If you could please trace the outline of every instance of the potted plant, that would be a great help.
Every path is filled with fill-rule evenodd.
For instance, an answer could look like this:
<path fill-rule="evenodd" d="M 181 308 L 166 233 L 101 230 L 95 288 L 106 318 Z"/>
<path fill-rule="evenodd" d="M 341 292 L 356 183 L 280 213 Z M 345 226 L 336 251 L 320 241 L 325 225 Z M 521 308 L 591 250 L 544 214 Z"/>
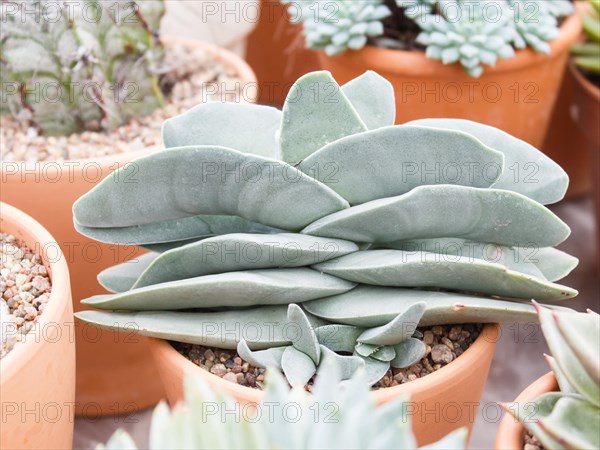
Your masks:
<path fill-rule="evenodd" d="M 243 61 L 226 51 L 207 44 L 162 38 L 156 33 L 163 10 L 163 1 L 98 3 L 80 2 L 65 4 L 43 0 L 32 5 L 28 2 L 2 2 L 2 111 L 0 131 L 2 200 L 13 204 L 43 223 L 61 245 L 71 272 L 76 309 L 81 309 L 80 301 L 101 289 L 94 277 L 98 270 L 135 256 L 137 251 L 133 246 L 102 245 L 81 236 L 73 229 L 71 206 L 75 200 L 113 170 L 140 155 L 160 148 L 160 125 L 164 119 L 202 101 L 211 100 L 243 101 L 243 88 L 256 80 L 252 71 Z M 127 413 L 156 403 L 163 394 L 144 339 L 138 339 L 137 345 L 109 332 L 99 333 L 78 322 L 75 328 L 78 344 L 77 411 L 82 414 L 85 404 L 89 415 Z M 145 377 L 146 383 L 138 383 L 132 373 Z M 57 34 L 62 36 L 61 46 L 55 47 Z"/>
<path fill-rule="evenodd" d="M 0 444 L 1 448 L 71 448 L 73 432 L 73 418 L 75 395 L 75 345 L 73 331 L 72 303 L 68 269 L 64 256 L 53 237 L 35 220 L 8 204 L 0 203 L 0 293 L 0 395 L 2 411 L 2 429 Z"/>
<path fill-rule="evenodd" d="M 546 356 L 552 371 L 531 385 L 513 403 L 502 405 L 508 413 L 501 423 L 495 445 L 496 449 L 522 450 L 526 442 L 532 442 L 532 446 L 549 450 L 567 448 L 598 448 L 600 444 L 600 436 L 598 432 L 598 423 L 600 419 L 600 353 L 597 346 L 600 341 L 600 316 L 589 309 L 587 313 L 559 312 L 538 306 L 542 330 L 553 356 Z"/>
<path fill-rule="evenodd" d="M 339 82 L 344 83 L 369 69 L 379 72 L 393 83 L 397 101 L 398 123 L 429 117 L 450 117 L 470 119 L 497 127 L 537 147 L 542 145 L 567 60 L 569 47 L 578 39 L 580 24 L 569 1 L 517 0 L 466 2 L 451 0 L 386 0 L 348 1 L 308 0 L 292 3 L 296 9 L 299 2 L 303 9 L 299 18 L 303 23 L 308 47 L 318 50 L 322 68 L 330 70 Z M 558 23 L 566 17 L 559 30 Z"/>
<path fill-rule="evenodd" d="M 241 410 L 233 397 L 210 389 L 210 385 L 200 378 L 188 376 L 185 385 L 185 403 L 170 411 L 165 404 L 158 405 L 153 414 L 148 448 L 152 449 L 189 447 L 199 449 L 277 449 L 392 448 L 415 449 L 417 444 L 411 429 L 410 403 L 404 398 L 397 398 L 384 407 L 374 405 L 365 386 L 364 372 L 359 372 L 343 386 L 338 368 L 330 360 L 309 396 L 303 389 L 290 389 L 283 377 L 275 370 L 268 373 L 264 400 L 250 408 Z M 427 449 L 466 449 L 467 431 L 462 427 L 431 446 Z M 133 449 L 137 448 L 131 437 L 125 431 L 117 430 L 102 449 L 113 450 L 126 448 Z M 228 410 L 231 414 L 224 419 L 222 413 Z M 177 433 L 162 432 L 177 429 Z"/>
<path fill-rule="evenodd" d="M 340 88 L 328 72 L 313 72 L 297 80 L 281 111 L 266 106 L 206 103 L 164 123 L 162 136 L 169 149 L 133 161 L 137 176 L 125 185 L 118 170 L 74 203 L 76 229 L 88 236 L 106 242 L 130 241 L 153 251 L 142 258 L 107 269 L 98 278 L 113 295 L 94 296 L 83 302 L 104 311 L 81 311 L 77 316 L 91 325 L 175 341 L 179 351 L 202 365 L 206 380 L 244 402 L 260 399 L 259 371 L 266 366 L 280 367 L 291 385 L 308 385 L 328 354 L 341 363 L 345 379 L 364 365 L 378 403 L 408 392 L 428 412 L 437 405 L 458 405 L 459 417 L 454 421 L 442 418 L 434 431 L 428 426 L 426 413 L 414 418 L 419 443 L 431 442 L 456 427 L 473 424 L 469 409 L 479 401 L 499 328 L 477 324 L 536 319 L 533 306 L 499 298 L 561 300 L 577 295 L 573 289 L 553 283 L 567 274 L 578 261 L 552 247 L 567 238 L 570 229 L 543 205 L 561 199 L 569 179 L 556 164 L 531 146 L 499 130 L 472 122 L 447 120 L 418 125 L 393 126 L 395 103 L 389 81 L 370 71 Z M 180 381 L 191 363 L 166 341 L 155 340 L 153 346 L 171 402 L 181 399 Z M 515 179 L 504 168 L 535 160 L 540 166 L 540 182 Z M 421 377 L 419 388 L 396 385 Z M 536 258 L 528 260 L 525 247 L 540 249 Z"/>
<path fill-rule="evenodd" d="M 572 110 L 573 118 L 587 143 L 588 149 L 591 153 L 592 167 L 592 178 L 594 182 L 594 192 L 597 223 L 600 223 L 600 131 L 597 125 L 600 119 L 600 2 L 595 0 L 589 2 L 588 8 L 582 8 L 585 42 L 578 44 L 572 48 L 573 58 L 569 66 L 572 76 L 575 80 Z M 597 227 L 599 238 L 600 236 L 600 227 Z M 597 264 L 600 268 L 600 260 Z"/>

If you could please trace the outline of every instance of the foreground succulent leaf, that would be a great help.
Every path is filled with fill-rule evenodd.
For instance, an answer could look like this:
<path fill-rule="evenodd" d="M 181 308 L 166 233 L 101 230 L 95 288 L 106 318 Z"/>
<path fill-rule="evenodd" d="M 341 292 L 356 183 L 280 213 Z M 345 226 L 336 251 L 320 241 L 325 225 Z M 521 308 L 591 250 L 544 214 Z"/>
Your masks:
<path fill-rule="evenodd" d="M 236 349 L 239 342 L 244 338 L 250 349 L 259 350 L 290 345 L 288 337 L 284 335 L 283 324 L 287 323 L 287 306 L 271 306 L 247 309 L 212 312 L 169 312 L 161 311 L 131 312 L 82 311 L 75 314 L 82 321 L 103 329 L 137 334 L 180 342 L 229 349 Z M 308 314 L 313 327 L 323 326 L 326 322 Z"/>
<path fill-rule="evenodd" d="M 355 356 L 340 355 L 333 351 L 321 344 L 322 364 L 327 364 L 327 361 L 333 362 L 339 369 L 339 372 L 342 380 L 348 379 L 355 375 L 360 369 L 364 367 L 364 362 L 362 358 Z"/>
<path fill-rule="evenodd" d="M 564 396 L 556 402 L 550 414 L 540 419 L 539 424 L 540 428 L 561 445 L 570 449 L 589 449 L 591 450 L 600 448 L 600 434 L 598 430 L 598 420 L 600 417 L 600 409 L 579 397 L 573 396 Z"/>
<path fill-rule="evenodd" d="M 124 245 L 138 245 L 143 246 L 151 244 L 172 243 L 178 243 L 192 239 L 197 240 L 217 235 L 235 233 L 259 233 L 270 234 L 280 232 L 281 230 L 252 222 L 237 216 L 201 215 L 141 225 L 135 225 L 127 227 L 100 228 L 86 227 L 74 222 L 75 228 L 80 234 L 101 242 Z"/>
<path fill-rule="evenodd" d="M 101 309 L 151 311 L 151 310 L 228 307 L 246 307 L 258 305 L 273 305 L 297 303 L 351 290 L 356 284 L 306 268 L 292 268 L 290 269 L 272 269 L 232 272 L 204 276 L 152 285 L 117 294 L 95 296 L 82 301 L 82 303 Z"/>
<path fill-rule="evenodd" d="M 535 264 L 543 274 L 546 279 L 553 282 L 561 279 L 567 276 L 578 265 L 579 261 L 577 258 L 557 249 L 550 247 L 538 249 L 533 257 Z"/>
<path fill-rule="evenodd" d="M 288 307 L 288 324 L 292 324 L 296 325 L 296 335 L 291 338 L 293 347 L 302 352 L 311 358 L 315 365 L 319 364 L 321 355 L 319 342 L 318 341 L 317 336 L 311 324 L 303 310 L 297 305 L 291 303 Z"/>
<path fill-rule="evenodd" d="M 347 202 L 321 183 L 316 182 L 289 165 L 270 159 L 242 153 L 222 147 L 200 146 L 173 149 L 155 153 L 132 162 L 137 169 L 135 182 L 126 183 L 120 179 L 121 173 L 127 166 L 114 172 L 76 202 L 73 209 L 75 221 L 81 225 L 96 228 L 124 227 L 147 224 L 199 215 L 233 215 L 271 226 L 292 230 L 297 230 L 319 218 L 348 206 Z"/>
<path fill-rule="evenodd" d="M 312 266 L 317 270 L 340 278 L 359 283 L 383 286 L 412 287 L 436 287 L 481 293 L 512 298 L 529 299 L 533 298 L 545 301 L 563 300 L 578 295 L 576 290 L 527 275 L 509 270 L 502 265 L 465 257 L 455 257 L 451 259 L 439 258 L 437 254 L 426 252 L 409 252 L 397 250 L 369 250 L 356 252 Z"/>
<path fill-rule="evenodd" d="M 408 124 L 442 129 L 461 130 L 474 136 L 484 144 L 503 153 L 505 158 L 504 165 L 505 169 L 500 178 L 492 187 L 496 189 L 504 189 L 520 193 L 542 204 L 551 204 L 560 201 L 565 195 L 569 181 L 568 175 L 562 168 L 543 153 L 527 143 L 499 129 L 472 121 L 459 119 L 422 119 L 410 122 Z"/>
<path fill-rule="evenodd" d="M 365 124 L 370 130 L 393 125 L 395 120 L 396 108 L 394 97 L 394 93 L 392 84 L 374 71 L 369 70 L 360 76 L 350 81 L 342 86 L 342 91 L 346 96 Z"/>
<path fill-rule="evenodd" d="M 333 141 L 352 134 L 367 131 L 366 126 L 340 87 L 328 71 L 310 73 L 298 79 L 290 89 L 283 107 L 283 116 L 279 135 L 282 159 L 291 164 L 296 164 L 320 148 Z M 322 126 L 327 123 L 326 127 Z"/>
<path fill-rule="evenodd" d="M 546 361 L 550 367 L 557 381 L 561 393 L 566 394 L 577 394 L 577 390 L 571 385 L 567 378 L 564 374 L 554 358 L 548 355 L 544 355 Z"/>
<path fill-rule="evenodd" d="M 160 254 L 151 252 L 140 256 L 134 259 L 118 265 L 107 268 L 98 274 L 98 281 L 104 288 L 110 292 L 117 293 L 126 291 L 130 289 L 139 277 L 151 264 Z"/>
<path fill-rule="evenodd" d="M 453 184 L 484 188 L 490 187 L 502 173 L 503 154 L 487 147 L 470 135 L 461 131 L 409 126 L 394 126 L 352 135 L 330 143 L 306 158 L 297 168 L 327 185 L 347 200 L 352 206 L 377 199 L 401 195 L 421 185 Z"/>
<path fill-rule="evenodd" d="M 381 361 L 377 359 L 370 357 L 365 357 L 360 355 L 356 352 L 355 356 L 362 359 L 365 363 L 366 381 L 369 386 L 376 383 L 386 374 L 390 367 L 390 361 Z"/>
<path fill-rule="evenodd" d="M 462 186 L 440 185 L 436 186 L 421 186 L 401 196 L 376 200 L 335 213 L 318 220 L 301 231 L 305 234 L 345 239 L 359 242 L 382 243 L 401 240 L 452 237 L 511 246 L 526 246 L 546 247 L 556 245 L 564 241 L 570 233 L 569 227 L 548 209 L 524 196 L 513 192 L 493 189 L 480 189 Z"/>
<path fill-rule="evenodd" d="M 426 355 L 427 349 L 422 340 L 410 338 L 403 341 L 398 344 L 394 345 L 396 356 L 390 363 L 391 366 L 395 368 L 402 368 L 409 367 L 422 359 Z"/>
<path fill-rule="evenodd" d="M 286 348 L 283 354 L 281 363 L 282 369 L 289 383 L 293 386 L 305 386 L 308 382 L 316 372 L 317 368 L 314 362 L 308 355 L 294 347 L 291 346 Z"/>
<path fill-rule="evenodd" d="M 537 322 L 536 308 L 529 304 L 454 293 L 397 288 L 360 285 L 346 293 L 307 302 L 303 304 L 305 311 L 332 322 L 366 328 L 375 327 L 387 324 L 397 316 L 405 312 L 410 306 L 423 301 L 428 305 L 418 326 L 424 326 L 461 323 L 481 323 L 510 321 L 519 322 Z"/>
<path fill-rule="evenodd" d="M 565 321 L 577 320 L 578 313 L 573 312 L 569 313 L 566 312 L 559 315 L 554 311 L 536 304 L 538 311 L 543 334 L 555 360 L 564 375 L 572 386 L 588 401 L 597 407 L 600 407 L 600 385 L 594 381 L 594 376 L 589 373 L 585 368 L 591 366 L 588 364 L 584 365 L 569 345 L 557 324 L 557 317 Z M 577 342 L 577 345 L 581 345 L 589 339 L 599 340 L 598 328 L 597 327 L 595 333 L 586 327 L 590 332 L 584 341 Z M 598 362 L 597 356 L 591 361 Z"/>
<path fill-rule="evenodd" d="M 280 158 L 276 134 L 281 122 L 281 113 L 278 109 L 267 106 L 251 104 L 241 104 L 222 102 L 210 102 L 201 104 L 176 117 L 166 120 L 163 125 L 162 134 L 164 143 L 167 148 L 204 145 L 211 145 L 231 148 L 244 152 L 276 159 Z"/>
<path fill-rule="evenodd" d="M 219 273 L 243 270 L 285 267 L 299 267 L 313 264 L 353 252 L 358 250 L 358 246 L 352 242 L 327 238 L 311 237 L 306 235 L 281 233 L 269 235 L 243 234 L 229 234 L 207 239 L 168 251 L 160 255 L 139 277 L 133 288 L 152 285 L 165 282 Z"/>

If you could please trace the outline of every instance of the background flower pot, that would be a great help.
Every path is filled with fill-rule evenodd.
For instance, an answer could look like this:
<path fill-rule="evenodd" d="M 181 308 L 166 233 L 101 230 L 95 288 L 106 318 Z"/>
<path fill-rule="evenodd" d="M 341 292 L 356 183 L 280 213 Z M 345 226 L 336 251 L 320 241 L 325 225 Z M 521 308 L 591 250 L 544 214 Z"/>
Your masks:
<path fill-rule="evenodd" d="M 504 417 L 500 424 L 496 437 L 495 446 L 495 450 L 523 450 L 525 428 L 514 417 L 506 412 Z M 545 393 L 557 390 L 558 386 L 555 377 L 551 371 L 538 379 L 526 388 L 517 398 L 514 402 L 524 403 L 528 402 Z"/>
<path fill-rule="evenodd" d="M 571 61 L 569 67 L 571 73 L 575 81 L 574 87 L 573 102 L 571 112 L 581 135 L 585 138 L 591 157 L 592 162 L 590 171 L 594 184 L 594 194 L 595 198 L 597 239 L 599 251 L 596 256 L 600 255 L 600 128 L 598 125 L 600 122 L 600 89 L 588 80 Z M 597 259 L 598 268 L 600 269 L 600 261 Z"/>
<path fill-rule="evenodd" d="M 319 69 L 319 63 L 317 53 L 306 48 L 304 38 L 302 34 L 302 25 L 290 23 L 287 7 L 278 0 L 262 0 L 260 19 L 256 28 L 249 37 L 246 59 L 255 71 L 258 79 L 260 91 L 259 102 L 278 106 L 282 106 L 289 89 L 298 78 L 306 73 Z"/>
<path fill-rule="evenodd" d="M 444 65 L 439 61 L 428 59 L 422 51 L 402 51 L 368 46 L 359 51 L 349 51 L 331 58 L 319 51 L 319 56 L 322 68 L 329 70 L 340 84 L 345 83 L 370 69 L 376 71 L 391 82 L 395 89 L 397 109 L 396 122 L 401 123 L 416 119 L 442 117 L 469 119 L 497 127 L 539 148 L 541 148 L 569 54 L 569 48 L 578 39 L 581 29 L 580 19 L 575 13 L 562 24 L 560 37 L 551 43 L 552 53 L 548 56 L 528 49 L 518 51 L 514 58 L 500 60 L 494 68 L 486 67 L 483 75 L 479 79 L 468 76 L 458 64 Z"/>
<path fill-rule="evenodd" d="M 440 439 L 450 431 L 463 426 L 471 427 L 476 416 L 477 407 L 481 397 L 499 334 L 499 326 L 495 324 L 486 326 L 475 342 L 456 360 L 439 370 L 422 378 L 403 385 L 383 389 L 373 392 L 373 398 L 379 405 L 401 395 L 410 395 L 410 401 L 413 408 L 412 416 L 414 429 L 419 445 L 424 445 Z M 150 346 L 170 404 L 174 405 L 183 398 L 182 382 L 185 374 L 190 373 L 203 378 L 214 388 L 233 396 L 242 404 L 257 402 L 262 398 L 262 391 L 231 383 L 200 368 L 176 351 L 167 341 L 152 338 Z"/>
<path fill-rule="evenodd" d="M 60 162 L 20 163 L 2 162 L 0 200 L 13 204 L 40 221 L 53 234 L 63 250 L 71 272 L 75 311 L 85 309 L 80 303 L 81 299 L 105 292 L 96 279 L 97 274 L 105 268 L 135 257 L 140 251 L 136 248 L 101 244 L 79 235 L 73 227 L 72 206 L 75 201 L 111 172 L 148 151 L 133 152 L 92 159 Z M 109 414 L 127 414 L 154 404 L 165 395 L 150 356 L 147 339 L 135 335 L 117 334 L 85 326 L 77 321 L 75 328 L 77 344 L 77 398 L 76 413 L 94 417 Z M 187 44 L 203 47 L 207 53 L 227 67 L 234 68 L 245 83 L 254 83 L 256 79 L 251 69 L 244 61 L 227 51 L 205 43 L 186 41 Z"/>
<path fill-rule="evenodd" d="M 47 306 L 34 327 L 25 337 L 24 341 L 19 344 L 0 361 L 0 395 L 2 411 L 2 432 L 0 436 L 0 449 L 62 449 L 71 448 L 73 433 L 73 406 L 75 398 L 75 343 L 73 333 L 73 316 L 69 272 L 65 258 L 58 248 L 55 239 L 34 219 L 13 207 L 0 202 L 0 226 L 2 233 L 12 234 L 33 250 L 39 252 L 51 278 L 52 288 Z"/>

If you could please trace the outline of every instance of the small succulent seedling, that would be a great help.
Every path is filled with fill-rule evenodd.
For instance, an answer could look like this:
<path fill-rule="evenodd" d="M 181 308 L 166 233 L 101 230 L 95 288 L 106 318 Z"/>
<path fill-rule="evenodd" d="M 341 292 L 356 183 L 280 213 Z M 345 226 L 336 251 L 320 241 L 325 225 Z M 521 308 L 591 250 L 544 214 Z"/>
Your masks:
<path fill-rule="evenodd" d="M 416 42 L 426 47 L 426 57 L 441 61 L 445 64 L 460 63 L 470 76 L 479 77 L 484 71 L 483 65 L 494 66 L 498 59 L 514 57 L 515 49 L 531 48 L 539 52 L 550 53 L 550 42 L 559 36 L 558 18 L 572 14 L 573 6 L 569 0 L 481 0 L 476 2 L 461 0 L 398 0 L 390 7 L 381 0 L 306 0 L 300 3 L 293 2 L 296 12 L 296 19 L 303 23 L 306 45 L 311 48 L 325 51 L 330 57 L 349 50 L 360 50 L 370 41 L 375 44 L 384 32 L 386 20 L 392 15 L 408 17 L 421 31 Z M 388 38 L 379 40 L 382 46 L 392 41 Z M 403 44 L 394 43 L 395 48 Z M 285 3 L 291 3 L 287 0 L 281 0 Z"/>
<path fill-rule="evenodd" d="M 185 381 L 185 402 L 171 411 L 163 402 L 154 411 L 151 422 L 148 448 L 152 450 L 171 448 L 216 449 L 349 449 L 357 448 L 374 449 L 392 448 L 415 449 L 417 445 L 411 426 L 410 406 L 406 398 L 397 398 L 382 406 L 375 406 L 364 379 L 365 371 L 360 371 L 351 379 L 341 384 L 340 372 L 332 361 L 327 361 L 326 367 L 315 385 L 311 395 L 300 388 L 290 389 L 277 371 L 267 371 L 265 397 L 253 408 L 240 408 L 234 399 L 222 393 L 215 392 L 200 378 L 187 377 Z M 436 443 L 428 445 L 426 449 L 466 449 L 467 432 L 466 428 L 459 428 Z M 137 449 L 133 439 L 122 429 L 113 434 L 106 445 L 97 446 L 97 450 Z"/>
<path fill-rule="evenodd" d="M 2 27 L 0 42 L 0 76 L 2 83 L 1 114 L 9 113 L 45 135 L 65 135 L 86 130 L 97 131 L 119 126 L 131 118 L 146 115 L 163 103 L 158 79 L 163 51 L 157 32 L 164 9 L 164 1 L 93 1 L 59 2 L 47 0 L 1 1 L 0 16 Z"/>
<path fill-rule="evenodd" d="M 600 435 L 598 425 L 600 421 L 600 316 L 589 309 L 587 313 L 565 312 L 558 312 L 538 305 L 538 311 L 543 333 L 552 354 L 546 358 L 558 382 L 560 391 L 546 393 L 524 404 L 513 403 L 502 406 L 518 420 L 541 442 L 545 449 L 556 450 L 568 448 L 587 449 L 600 448 Z"/>
<path fill-rule="evenodd" d="M 575 62 L 580 69 L 593 74 L 600 75 L 600 0 L 590 0 L 591 7 L 585 12 L 582 18 L 584 31 L 586 38 L 586 42 L 578 44 L 572 47 L 572 53 L 575 57 Z"/>
<path fill-rule="evenodd" d="M 516 300 L 560 301 L 577 295 L 575 290 L 556 283 L 574 268 L 578 260 L 553 248 L 569 236 L 570 229 L 544 205 L 560 201 L 569 183 L 566 173 L 539 150 L 495 128 L 463 120 L 430 119 L 394 127 L 395 104 L 391 84 L 372 71 L 339 87 L 328 72 L 315 72 L 298 79 L 281 111 L 265 106 L 220 103 L 204 104 L 164 123 L 163 138 L 169 149 L 135 160 L 136 181 L 124 184 L 118 170 L 74 204 L 74 223 L 81 233 L 104 242 L 136 244 L 153 250 L 138 260 L 103 270 L 98 279 L 113 294 L 91 297 L 83 303 L 105 311 L 78 312 L 78 317 L 96 326 L 118 330 L 135 325 L 135 332 L 164 339 L 234 350 L 255 366 L 280 368 L 292 385 L 305 385 L 318 371 L 326 354 L 339 361 L 345 379 L 364 366 L 369 384 L 376 383 L 391 367 L 408 367 L 423 357 L 427 347 L 414 337 L 416 326 L 537 319 L 533 306 Z M 537 163 L 537 182 L 516 177 L 511 168 Z"/>

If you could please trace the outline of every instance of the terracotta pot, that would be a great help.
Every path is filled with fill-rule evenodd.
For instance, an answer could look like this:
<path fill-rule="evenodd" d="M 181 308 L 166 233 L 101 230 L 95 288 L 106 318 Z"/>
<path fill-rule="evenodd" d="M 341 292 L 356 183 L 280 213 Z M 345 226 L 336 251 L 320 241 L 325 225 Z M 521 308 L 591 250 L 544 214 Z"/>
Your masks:
<path fill-rule="evenodd" d="M 73 315 L 68 266 L 64 257 L 50 233 L 31 217 L 4 203 L 0 203 L 0 228 L 2 232 L 12 234 L 41 256 L 52 281 L 52 290 L 47 306 L 35 325 L 19 344 L 0 361 L 0 394 L 2 413 L 2 432 L 0 436 L 0 449 L 66 449 L 72 447 L 75 392 L 75 342 L 73 334 Z"/>
<path fill-rule="evenodd" d="M 441 117 L 470 119 L 497 127 L 540 148 L 543 142 L 569 54 L 569 48 L 578 39 L 581 29 L 580 18 L 575 14 L 568 18 L 561 27 L 561 36 L 551 43 L 552 51 L 550 55 L 536 53 L 528 49 L 517 52 L 515 58 L 499 60 L 494 68 L 486 66 L 484 74 L 479 78 L 473 78 L 467 75 L 459 64 L 444 65 L 439 61 L 428 59 L 423 52 L 394 50 L 368 46 L 359 51 L 349 51 L 334 57 L 328 57 L 322 52 L 318 52 L 322 68 L 330 70 L 339 83 L 345 83 L 370 69 L 378 72 L 394 85 L 397 109 L 396 123 L 402 123 L 416 119 Z"/>
<path fill-rule="evenodd" d="M 75 231 L 72 220 L 72 203 L 114 170 L 151 150 L 147 150 L 91 159 L 61 162 L 21 163 L 1 163 L 1 199 L 20 208 L 41 222 L 54 235 L 64 252 L 71 272 L 74 304 L 75 311 L 87 309 L 80 304 L 81 299 L 105 292 L 96 279 L 97 274 L 105 268 L 132 258 L 140 254 L 140 250 L 134 247 L 107 245 L 87 239 Z M 77 398 L 76 413 L 92 417 L 110 414 L 126 414 L 156 404 L 164 394 L 149 352 L 148 342 L 145 338 L 99 330 L 76 321 L 77 359 Z M 250 67 L 242 60 L 228 51 L 204 43 L 176 40 L 187 45 L 201 47 L 216 59 L 237 71 L 244 83 L 255 83 L 256 79 Z"/>
<path fill-rule="evenodd" d="M 592 162 L 586 139 L 579 130 L 572 116 L 573 93 L 576 81 L 571 69 L 567 66 L 559 92 L 558 100 L 555 105 L 546 137 L 541 150 L 558 164 L 568 173 L 570 180 L 566 198 L 575 198 L 590 193 L 592 189 L 592 173 L 590 169 Z"/>
<path fill-rule="evenodd" d="M 495 441 L 495 450 L 523 450 L 524 444 L 524 438 L 525 428 L 511 415 L 506 412 L 504 417 L 500 424 Z M 550 372 L 538 379 L 524 390 L 517 398 L 514 402 L 524 403 L 528 402 L 547 392 L 556 391 L 558 387 L 556 380 L 552 372 Z"/>
<path fill-rule="evenodd" d="M 486 326 L 475 342 L 456 360 L 438 371 L 410 383 L 376 391 L 371 395 L 379 405 L 406 393 L 410 395 L 413 426 L 419 445 L 425 445 L 440 439 L 449 432 L 462 426 L 472 427 L 491 363 L 500 328 L 495 323 Z M 232 383 L 203 370 L 176 351 L 166 340 L 151 339 L 151 349 L 170 404 L 174 405 L 183 398 L 183 382 L 184 374 L 191 373 L 204 379 L 215 389 L 226 393 L 243 404 L 259 402 L 262 397 L 262 391 Z"/>
<path fill-rule="evenodd" d="M 302 34 L 302 26 L 298 24 L 291 24 L 285 5 L 281 4 L 279 0 L 261 0 L 261 14 L 257 27 L 248 39 L 246 59 L 256 72 L 259 84 L 259 102 L 279 106 L 283 104 L 289 90 L 295 81 L 301 76 L 310 71 L 319 70 L 319 63 L 317 53 L 305 47 L 304 38 Z"/>

